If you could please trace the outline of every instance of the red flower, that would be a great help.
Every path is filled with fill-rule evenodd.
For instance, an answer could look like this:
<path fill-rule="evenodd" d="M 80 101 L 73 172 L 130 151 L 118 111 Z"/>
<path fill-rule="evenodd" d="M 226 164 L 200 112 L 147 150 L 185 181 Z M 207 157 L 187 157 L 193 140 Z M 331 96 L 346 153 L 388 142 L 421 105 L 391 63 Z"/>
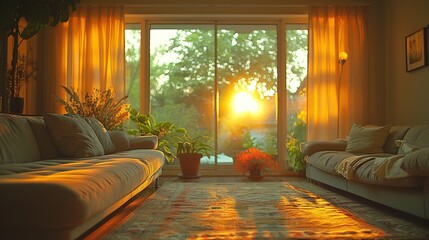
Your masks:
<path fill-rule="evenodd" d="M 256 148 L 250 148 L 237 154 L 234 159 L 234 165 L 237 171 L 244 173 L 248 173 L 250 168 L 255 166 L 261 170 L 265 170 L 267 169 L 272 170 L 276 170 L 278 166 L 277 165 L 272 156 Z"/>

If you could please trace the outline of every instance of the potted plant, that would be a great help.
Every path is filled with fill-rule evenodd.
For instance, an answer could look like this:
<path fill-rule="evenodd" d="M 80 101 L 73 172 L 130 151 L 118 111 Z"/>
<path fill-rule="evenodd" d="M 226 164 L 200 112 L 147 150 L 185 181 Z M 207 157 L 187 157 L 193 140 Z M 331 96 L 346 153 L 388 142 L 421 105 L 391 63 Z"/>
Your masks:
<path fill-rule="evenodd" d="M 187 132 L 187 130 L 183 128 L 177 127 L 171 122 L 167 121 L 163 121 L 157 122 L 153 116 L 149 114 L 143 114 L 139 113 L 135 108 L 129 108 L 130 118 L 133 122 L 136 125 L 137 129 L 129 129 L 127 133 L 134 135 L 154 135 L 158 137 L 158 145 L 157 149 L 163 152 L 168 163 L 172 163 L 176 157 L 175 152 L 172 148 L 176 146 L 177 138 L 181 136 Z"/>
<path fill-rule="evenodd" d="M 24 105 L 24 98 L 20 97 L 20 93 L 21 87 L 29 81 L 35 79 L 35 75 L 37 70 L 35 63 L 23 55 L 19 55 L 15 73 L 14 77 L 13 74 L 12 69 L 9 69 L 7 74 L 8 80 L 8 87 L 11 91 L 10 108 L 10 112 L 15 113 L 22 113 Z"/>
<path fill-rule="evenodd" d="M 56 95 L 54 95 L 59 103 L 63 105 L 65 110 L 69 114 L 78 114 L 84 117 L 90 117 L 92 116 L 99 120 L 107 130 L 118 130 L 123 128 L 123 125 L 130 116 L 128 111 L 129 105 L 126 100 L 127 100 L 128 96 L 123 97 L 118 100 L 115 96 L 115 92 L 113 88 L 109 88 L 103 91 L 94 88 L 92 93 L 86 91 L 85 95 L 82 100 L 76 91 L 72 87 L 61 86 L 66 92 L 69 98 L 63 99 Z"/>
<path fill-rule="evenodd" d="M 198 172 L 200 164 L 201 158 L 204 156 L 209 156 L 213 152 L 213 148 L 208 144 L 207 145 L 208 137 L 206 136 L 200 136 L 192 137 L 186 134 L 184 136 L 178 139 L 177 146 L 177 157 L 179 160 L 182 173 L 182 178 L 199 178 Z"/>
<path fill-rule="evenodd" d="M 18 49 L 23 40 L 27 40 L 35 35 L 45 26 L 55 26 L 60 22 L 67 22 L 71 12 L 76 10 L 77 0 L 48 1 L 44 0 L 34 0 L 30 1 L 26 0 L 3 0 L 0 4 L 0 30 L 4 31 L 7 36 L 12 36 L 13 39 L 11 67 L 10 74 L 12 80 L 9 87 L 10 91 L 10 98 L 12 103 L 14 97 L 18 97 L 14 94 L 17 90 L 16 81 L 18 58 Z"/>
<path fill-rule="evenodd" d="M 234 161 L 234 165 L 236 170 L 244 174 L 248 173 L 248 177 L 251 178 L 258 179 L 262 177 L 261 172 L 265 170 L 277 170 L 278 166 L 271 155 L 257 148 L 253 147 L 239 153 L 235 156 Z"/>
<path fill-rule="evenodd" d="M 288 142 L 287 140 L 286 146 L 288 153 L 288 160 L 290 164 L 290 167 L 296 172 L 301 172 L 305 171 L 306 163 L 304 159 L 304 155 L 301 150 L 300 146 L 302 143 L 298 139 L 291 135 L 287 135 Z"/>

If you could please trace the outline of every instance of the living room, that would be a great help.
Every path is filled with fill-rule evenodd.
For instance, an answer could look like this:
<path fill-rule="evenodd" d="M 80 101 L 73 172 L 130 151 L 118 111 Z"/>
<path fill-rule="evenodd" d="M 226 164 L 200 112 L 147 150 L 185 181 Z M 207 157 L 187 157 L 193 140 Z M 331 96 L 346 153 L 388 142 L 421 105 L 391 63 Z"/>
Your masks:
<path fill-rule="evenodd" d="M 307 141 L 331 140 L 348 137 L 355 123 L 385 126 L 414 126 L 429 123 L 429 112 L 422 110 L 429 97 L 425 92 L 429 85 L 424 79 L 429 76 L 427 64 L 427 42 L 422 43 L 423 59 L 416 68 L 409 64 L 409 47 L 405 42 L 422 31 L 426 42 L 428 16 L 425 11 L 429 5 L 425 0 L 399 1 L 356 0 L 294 1 L 187 1 L 179 3 L 172 1 L 114 1 L 80 0 L 65 23 L 44 27 L 29 39 L 19 42 L 19 53 L 37 64 L 35 78 L 24 82 L 17 95 L 24 98 L 23 110 L 17 114 L 30 117 L 67 113 L 66 105 L 57 99 L 63 99 L 67 102 L 74 92 L 83 99 L 86 93 L 96 89 L 103 91 L 113 87 L 116 102 L 126 95 L 128 104 L 138 111 L 137 118 L 152 114 L 158 122 L 170 121 L 192 133 L 200 131 L 211 138 L 208 143 L 214 152 L 202 158 L 198 176 L 187 181 L 176 176 L 182 174 L 178 159 L 170 162 L 165 151 L 166 161 L 159 172 L 158 160 L 153 163 L 152 176 L 137 185 L 134 190 L 104 208 L 103 213 L 70 231 L 74 238 L 127 202 L 149 185 L 159 184 L 157 179 L 160 175 L 174 182 L 181 180 L 191 183 L 208 181 L 229 176 L 240 182 L 246 177 L 234 167 L 236 154 L 250 147 L 258 147 L 276 156 L 276 171 L 265 171 L 261 184 L 290 177 L 304 179 L 305 171 L 290 160 L 292 149 Z M 0 66 L 4 81 L 0 82 L 2 101 L 2 113 L 11 113 L 8 73 L 13 56 L 13 37 L 3 33 Z M 165 142 L 132 137 L 127 141 L 132 157 L 137 147 L 152 148 L 163 146 Z M 241 87 L 258 96 L 255 101 L 247 95 L 240 101 L 232 102 L 232 92 Z M 397 205 L 384 204 L 385 199 L 369 199 L 415 215 L 417 207 L 410 209 Z M 56 123 L 46 128 L 52 132 L 63 125 Z M 111 17 L 109 24 L 103 25 L 96 20 Z M 249 54 L 230 56 L 239 46 L 243 48 L 237 52 Z M 338 59 L 341 52 L 348 53 L 343 63 Z M 338 16 L 338 22 L 329 22 L 329 15 Z M 121 30 L 120 35 L 111 30 L 118 26 Z M 60 121 L 56 115 L 46 122 Z M 255 106 L 259 106 L 257 115 L 252 112 Z M 324 36 L 325 43 L 314 39 Z M 299 119 L 305 119 L 305 125 L 299 125 Z M 241 129 L 239 136 L 231 129 Z M 236 84 L 234 88 L 224 88 L 232 83 Z M 326 24 L 324 31 L 315 30 Z M 289 43 L 293 36 L 298 43 Z M 298 141 L 291 147 L 292 140 Z M 117 26 L 116 17 L 121 21 Z M 244 45 L 253 41 L 253 45 Z"/>

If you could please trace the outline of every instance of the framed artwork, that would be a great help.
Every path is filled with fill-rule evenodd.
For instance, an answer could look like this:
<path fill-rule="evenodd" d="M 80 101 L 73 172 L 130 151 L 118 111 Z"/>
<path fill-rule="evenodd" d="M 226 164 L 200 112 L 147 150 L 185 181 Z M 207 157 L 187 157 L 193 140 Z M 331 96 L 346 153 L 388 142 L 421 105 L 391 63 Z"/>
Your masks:
<path fill-rule="evenodd" d="M 425 27 L 410 35 L 406 36 L 405 40 L 406 48 L 406 70 L 407 72 L 423 67 L 427 65 L 427 57 L 428 59 L 427 52 L 427 28 Z"/>

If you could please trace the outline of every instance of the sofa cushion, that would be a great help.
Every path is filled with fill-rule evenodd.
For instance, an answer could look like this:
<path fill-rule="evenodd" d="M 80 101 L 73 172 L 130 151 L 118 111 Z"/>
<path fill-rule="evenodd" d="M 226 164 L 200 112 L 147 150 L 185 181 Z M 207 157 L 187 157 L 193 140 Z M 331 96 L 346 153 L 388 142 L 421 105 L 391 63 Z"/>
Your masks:
<path fill-rule="evenodd" d="M 414 151 L 419 150 L 420 148 L 411 144 L 404 140 L 396 140 L 395 143 L 399 148 L 398 150 L 398 154 L 400 155 L 407 154 Z"/>
<path fill-rule="evenodd" d="M 40 229 L 69 229 L 74 228 L 88 221 L 95 215 L 106 209 L 131 192 L 162 168 L 164 162 L 162 153 L 155 150 L 137 150 L 113 155 L 105 155 L 88 159 L 50 160 L 21 164 L 12 164 L 0 165 L 0 171 L 4 174 L 0 176 L 0 191 L 3 195 L 0 199 L 0 224 L 5 228 Z"/>
<path fill-rule="evenodd" d="M 111 139 L 115 146 L 116 152 L 121 151 L 125 151 L 130 149 L 130 144 L 129 140 L 128 135 L 126 132 L 122 131 L 108 131 L 108 133 L 111 138 Z"/>
<path fill-rule="evenodd" d="M 69 115 L 51 114 L 49 113 L 44 115 L 45 123 L 52 139 L 60 152 L 65 156 L 70 157 L 90 157 L 102 155 L 104 154 L 104 149 L 90 125 L 86 121 L 85 119 L 78 115 Z"/>
<path fill-rule="evenodd" d="M 427 125 L 420 125 L 414 126 L 409 129 L 405 135 L 403 139 L 404 140 L 410 144 L 411 144 L 417 147 L 422 148 L 429 147 L 429 124 L 425 124 Z M 400 152 L 397 153 L 401 154 Z"/>
<path fill-rule="evenodd" d="M 344 159 L 348 157 L 354 156 L 354 154 L 343 151 L 321 151 L 313 153 L 311 156 L 308 157 L 308 164 L 312 165 L 320 170 L 333 174 L 337 175 L 341 175 L 337 172 L 337 165 Z"/>
<path fill-rule="evenodd" d="M 389 135 L 388 136 L 385 143 L 384 148 L 384 152 L 387 153 L 393 154 L 397 154 L 399 148 L 395 143 L 396 140 L 399 140 L 403 139 L 407 131 L 409 130 L 410 126 L 391 126 Z"/>
<path fill-rule="evenodd" d="M 0 113 L 0 164 L 16 163 L 37 161 L 41 159 L 37 141 L 34 136 L 31 128 L 25 117 L 21 116 Z"/>
<path fill-rule="evenodd" d="M 424 176 L 428 177 L 429 175 L 429 147 L 427 147 L 422 149 L 414 151 L 410 153 L 406 154 L 402 160 L 401 168 L 406 172 L 411 175 L 420 176 Z"/>
<path fill-rule="evenodd" d="M 355 170 L 353 181 L 355 181 L 376 185 L 395 187 L 407 188 L 414 187 L 421 187 L 425 184 L 422 178 L 417 176 L 412 176 L 393 178 L 380 178 L 374 174 L 374 169 L 376 168 L 375 163 L 376 158 L 372 158 L 370 161 L 366 161 Z"/>
<path fill-rule="evenodd" d="M 104 126 L 97 118 L 93 117 L 87 117 L 86 120 L 89 124 L 91 126 L 100 142 L 103 147 L 105 154 L 109 154 L 115 152 L 115 146 L 112 141 L 109 134 Z"/>
<path fill-rule="evenodd" d="M 354 124 L 351 129 L 350 132 L 346 150 L 348 152 L 356 154 L 362 154 L 383 153 L 384 149 L 383 148 L 390 131 L 390 126 L 363 126 L 356 124 Z"/>
<path fill-rule="evenodd" d="M 40 153 L 41 158 L 42 160 L 51 159 L 57 158 L 61 156 L 61 154 L 57 149 L 55 145 L 50 136 L 45 124 L 43 117 L 39 116 L 27 116 L 26 118 L 32 130 L 34 135 L 37 142 Z"/>

